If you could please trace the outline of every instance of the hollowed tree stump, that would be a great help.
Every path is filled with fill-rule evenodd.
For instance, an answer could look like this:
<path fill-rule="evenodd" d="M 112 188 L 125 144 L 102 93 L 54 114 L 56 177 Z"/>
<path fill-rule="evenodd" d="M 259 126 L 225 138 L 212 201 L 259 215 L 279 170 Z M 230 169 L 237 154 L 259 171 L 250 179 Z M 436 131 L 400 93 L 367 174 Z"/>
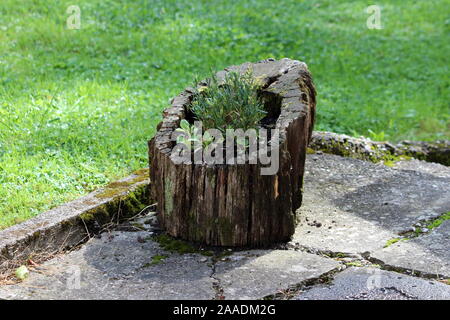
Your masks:
<path fill-rule="evenodd" d="M 172 105 L 163 112 L 163 121 L 159 123 L 155 137 L 149 141 L 149 153 L 151 188 L 152 195 L 158 204 L 157 208 L 161 224 L 171 236 L 215 246 L 246 246 L 259 247 L 289 240 L 294 231 L 296 222 L 295 212 L 300 207 L 302 199 L 302 187 L 306 149 L 312 132 L 315 114 L 315 91 L 309 71 L 304 63 L 288 59 L 277 60 L 269 59 L 263 61 L 233 66 L 217 73 L 219 80 L 229 71 L 245 72 L 250 68 L 254 77 L 263 83 L 260 93 L 268 113 L 265 120 L 280 130 L 279 171 L 274 175 L 260 175 L 260 164 L 217 165 L 174 163 L 171 152 L 176 142 L 171 140 L 172 133 L 179 125 L 181 119 L 189 117 L 188 107 L 194 97 L 193 91 L 188 88 L 172 100 Z"/>

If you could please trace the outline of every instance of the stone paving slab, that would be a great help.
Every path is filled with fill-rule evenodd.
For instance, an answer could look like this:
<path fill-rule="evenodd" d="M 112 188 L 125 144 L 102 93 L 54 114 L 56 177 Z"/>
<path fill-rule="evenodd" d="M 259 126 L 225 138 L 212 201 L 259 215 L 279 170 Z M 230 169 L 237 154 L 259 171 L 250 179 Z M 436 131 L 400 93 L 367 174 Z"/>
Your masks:
<path fill-rule="evenodd" d="M 0 287 L 0 298 L 7 299 L 189 299 L 210 299 L 214 298 L 213 280 L 210 276 L 212 272 L 206 261 L 209 259 L 199 254 L 172 254 L 160 249 L 158 244 L 152 241 L 141 240 L 149 236 L 149 232 L 113 232 L 109 234 L 103 234 L 101 239 L 92 239 L 79 250 L 56 258 L 46 263 L 37 270 L 31 273 L 30 277 L 20 284 Z M 158 264 L 152 264 L 152 256 L 168 256 Z M 80 285 L 77 287 L 77 275 L 80 279 Z"/>
<path fill-rule="evenodd" d="M 301 284 L 311 284 L 316 279 L 333 271 L 339 271 L 342 265 L 335 259 L 323 257 L 326 252 L 339 257 L 342 252 L 362 259 L 368 257 L 394 269 L 410 269 L 422 274 L 449 277 L 449 237 L 450 221 L 445 221 L 430 232 L 409 240 L 397 242 L 385 248 L 388 241 L 411 229 L 417 222 L 435 218 L 450 210 L 450 168 L 439 165 L 416 161 L 396 163 L 396 168 L 327 154 L 314 154 L 307 157 L 303 203 L 299 213 L 299 224 L 288 249 L 236 251 L 216 262 L 217 257 L 209 257 L 196 253 L 182 254 L 167 252 L 149 237 L 157 231 L 154 215 L 141 218 L 90 240 L 78 250 L 53 258 L 32 271 L 28 279 L 18 284 L 0 286 L 0 299 L 212 299 L 222 295 L 227 299 L 260 299 Z M 442 283 L 410 277 L 391 272 L 383 273 L 383 286 L 367 291 L 362 286 L 369 276 L 357 273 L 368 268 L 351 271 L 353 267 L 335 277 L 329 297 L 349 297 L 353 299 L 435 299 L 445 291 Z M 314 288 L 302 294 L 298 298 L 313 297 Z M 293 245 L 302 251 L 293 250 Z"/>
<path fill-rule="evenodd" d="M 0 286 L 0 299 L 174 299 L 201 300 L 214 299 L 219 294 L 217 287 L 223 287 L 222 295 L 226 299 L 258 299 L 307 280 L 312 280 L 338 267 L 340 264 L 334 260 L 311 254 L 289 250 L 264 250 L 236 252 L 215 264 L 212 257 L 195 253 L 183 254 L 168 252 L 160 248 L 159 244 L 150 238 L 156 229 L 151 227 L 147 230 L 135 231 L 129 226 L 120 226 L 121 230 L 102 234 L 100 238 L 91 239 L 79 250 L 54 258 L 31 272 L 29 278 L 19 284 Z M 141 218 L 130 226 L 139 225 L 149 218 Z M 156 264 L 152 257 L 160 257 Z"/>
<path fill-rule="evenodd" d="M 331 284 L 317 286 L 299 294 L 294 298 L 300 300 L 418 300 L 431 300 L 440 299 L 450 300 L 450 286 L 433 280 L 426 280 L 394 272 L 386 271 L 374 268 L 357 268 L 353 267 L 347 269 L 336 276 Z"/>
<path fill-rule="evenodd" d="M 235 253 L 227 259 L 216 264 L 214 277 L 220 281 L 220 286 L 222 287 L 225 298 L 234 300 L 241 299 L 259 299 L 276 293 L 282 290 L 296 285 L 308 280 L 316 279 L 322 275 L 340 267 L 339 263 L 334 260 L 307 253 L 290 250 L 253 250 L 249 251 Z"/>
<path fill-rule="evenodd" d="M 446 220 L 440 226 L 435 228 L 428 234 L 405 241 L 399 241 L 386 248 L 376 251 L 369 256 L 389 266 L 410 270 L 428 275 L 450 278 L 450 220 Z"/>
<path fill-rule="evenodd" d="M 398 234 L 410 230 L 417 221 L 435 218 L 450 210 L 450 168 L 440 165 L 420 161 L 420 170 L 416 171 L 407 164 L 402 164 L 407 170 L 394 169 L 381 164 L 376 164 L 354 159 L 325 154 L 314 154 L 307 157 L 303 203 L 299 211 L 300 222 L 293 237 L 291 244 L 316 250 L 338 252 L 356 255 L 383 248 L 389 239 L 396 238 Z"/>

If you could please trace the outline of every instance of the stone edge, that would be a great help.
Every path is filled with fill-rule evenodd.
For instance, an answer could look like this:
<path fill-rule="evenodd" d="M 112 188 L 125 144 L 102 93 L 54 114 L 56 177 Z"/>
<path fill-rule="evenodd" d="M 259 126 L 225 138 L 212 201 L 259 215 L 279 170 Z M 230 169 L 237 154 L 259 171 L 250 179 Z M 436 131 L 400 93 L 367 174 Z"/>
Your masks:
<path fill-rule="evenodd" d="M 443 165 L 450 166 L 450 140 L 441 140 L 433 142 L 415 141 L 402 141 L 397 144 L 383 141 L 373 141 L 364 137 L 357 138 L 342 134 L 337 134 L 332 132 L 314 131 L 309 146 L 309 153 L 322 152 L 373 162 L 383 162 L 388 165 L 399 160 L 404 160 L 408 158 L 413 158 L 430 162 L 439 163 Z"/>
<path fill-rule="evenodd" d="M 28 220 L 0 231 L 0 273 L 6 273 L 19 266 L 27 263 L 30 259 L 34 262 L 38 263 L 85 242 L 93 236 L 139 213 L 151 204 L 148 188 L 149 184 L 149 169 L 141 169 L 122 179 L 112 182 L 105 187 L 92 192 L 87 195 L 40 214 Z"/>

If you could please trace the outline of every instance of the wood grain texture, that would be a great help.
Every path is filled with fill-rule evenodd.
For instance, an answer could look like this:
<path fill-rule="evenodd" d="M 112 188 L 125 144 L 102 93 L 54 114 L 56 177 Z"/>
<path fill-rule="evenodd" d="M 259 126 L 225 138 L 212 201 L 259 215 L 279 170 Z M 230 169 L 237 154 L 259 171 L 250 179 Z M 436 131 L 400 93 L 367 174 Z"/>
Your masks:
<path fill-rule="evenodd" d="M 263 247 L 278 242 L 288 241 L 294 232 L 296 218 L 295 213 L 301 204 L 302 187 L 306 148 L 312 133 L 315 115 L 315 91 L 309 71 L 304 63 L 288 59 L 277 60 L 270 59 L 262 61 L 233 66 L 217 73 L 219 79 L 224 77 L 226 73 L 231 71 L 244 72 L 251 68 L 253 76 L 263 83 L 261 94 L 266 103 L 266 107 L 276 114 L 274 126 L 280 130 L 279 159 L 279 171 L 273 175 L 260 175 L 261 164 L 237 164 L 233 165 L 217 164 L 213 165 L 201 164 L 175 163 L 171 152 L 175 144 L 170 138 L 182 119 L 186 118 L 187 109 L 193 98 L 193 91 L 189 88 L 173 99 L 172 105 L 163 112 L 163 119 L 154 138 L 149 141 L 149 154 L 151 189 L 152 196 L 157 200 L 160 223 L 171 236 L 215 246 L 230 246 Z"/>

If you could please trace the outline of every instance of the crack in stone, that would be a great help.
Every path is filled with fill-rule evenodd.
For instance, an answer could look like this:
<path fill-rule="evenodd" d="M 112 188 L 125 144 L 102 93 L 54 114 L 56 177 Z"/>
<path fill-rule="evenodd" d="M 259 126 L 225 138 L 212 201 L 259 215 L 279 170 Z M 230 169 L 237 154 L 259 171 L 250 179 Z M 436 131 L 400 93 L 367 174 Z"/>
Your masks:
<path fill-rule="evenodd" d="M 446 275 L 434 273 L 430 273 L 409 268 L 401 267 L 388 264 L 383 261 L 373 257 L 371 257 L 369 252 L 364 254 L 364 258 L 369 261 L 379 265 L 381 270 L 392 271 L 414 277 L 424 279 L 435 279 L 440 280 L 447 279 Z"/>
<path fill-rule="evenodd" d="M 432 224 L 440 220 L 441 222 L 450 219 L 450 212 L 445 212 L 438 216 L 427 219 L 421 219 L 414 224 L 414 225 L 409 228 L 413 230 L 402 231 L 397 234 L 400 236 L 402 236 L 404 240 L 409 240 L 415 238 L 424 236 L 429 234 L 433 232 L 439 225 L 434 225 Z M 423 229 L 428 229 L 424 232 Z"/>
<path fill-rule="evenodd" d="M 210 275 L 210 278 L 214 280 L 212 287 L 215 293 L 213 300 L 223 300 L 225 299 L 223 286 L 222 288 L 220 279 L 215 276 L 216 274 L 216 265 L 218 261 L 218 255 L 214 256 L 213 261 L 210 267 L 212 271 Z"/>
<path fill-rule="evenodd" d="M 383 288 L 378 288 L 375 290 L 383 292 L 383 294 L 388 294 L 389 292 L 387 291 L 393 291 L 409 300 L 418 300 L 419 298 L 415 296 L 410 295 L 399 289 L 395 287 L 381 287 Z M 360 300 L 368 297 L 370 293 L 366 292 L 364 292 L 356 295 L 348 296 L 344 297 L 351 300 Z"/>
<path fill-rule="evenodd" d="M 421 279 L 433 279 L 442 280 L 448 278 L 444 275 L 425 272 L 408 268 L 399 267 L 387 264 L 384 262 L 371 256 L 369 251 L 358 254 L 352 254 L 340 252 L 336 252 L 329 250 L 322 250 L 298 244 L 287 243 L 287 244 L 278 245 L 277 249 L 286 250 L 297 250 L 327 258 L 333 259 L 345 265 L 345 267 L 337 271 L 331 271 L 334 275 L 342 271 L 347 267 L 374 267 L 380 269 L 380 270 L 391 271 Z M 317 283 L 310 286 L 312 287 L 321 283 Z M 437 220 L 437 218 L 430 220 Z"/>
<path fill-rule="evenodd" d="M 298 243 L 287 243 L 283 244 L 279 244 L 271 249 L 300 251 L 320 256 L 326 258 L 336 259 L 337 258 L 349 258 L 360 259 L 362 255 L 349 253 L 332 251 L 333 250 L 324 250 L 315 248 L 308 246 L 302 245 Z"/>
<path fill-rule="evenodd" d="M 279 292 L 274 294 L 265 296 L 260 300 L 289 300 L 303 291 L 308 290 L 315 286 L 319 285 L 328 284 L 332 282 L 336 274 L 337 274 L 345 270 L 345 266 L 340 265 L 339 266 L 317 277 L 311 278 L 303 281 Z"/>

